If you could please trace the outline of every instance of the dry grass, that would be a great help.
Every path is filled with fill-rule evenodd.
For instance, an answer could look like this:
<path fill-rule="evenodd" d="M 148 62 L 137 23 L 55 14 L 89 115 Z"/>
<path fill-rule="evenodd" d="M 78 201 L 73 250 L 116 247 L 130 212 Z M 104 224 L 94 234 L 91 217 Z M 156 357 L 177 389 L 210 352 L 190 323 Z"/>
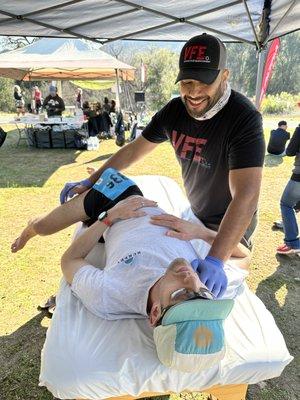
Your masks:
<path fill-rule="evenodd" d="M 17 136 L 15 131 L 10 131 L 6 142 L 0 151 L 0 230 L 1 234 L 0 251 L 0 259 L 2 271 L 0 278 L 0 400 L 35 399 L 48 400 L 53 398 L 44 388 L 37 388 L 40 352 L 49 320 L 43 313 L 38 312 L 36 308 L 39 303 L 57 290 L 60 275 L 59 258 L 69 242 L 73 227 L 50 237 L 36 238 L 20 253 L 12 255 L 9 249 L 12 241 L 31 217 L 48 211 L 57 205 L 59 193 L 64 183 L 85 176 L 86 166 L 99 165 L 118 149 L 112 141 L 103 142 L 98 152 L 83 152 L 72 150 L 30 150 L 24 144 L 16 147 Z M 279 200 L 283 189 L 290 176 L 293 160 L 267 156 L 260 202 L 260 224 L 257 234 L 252 270 L 249 279 L 249 285 L 264 301 L 273 314 L 286 339 L 291 353 L 295 356 L 300 347 L 297 339 L 296 308 L 299 304 L 299 294 L 296 290 L 298 284 L 294 279 L 299 272 L 300 260 L 275 257 L 275 248 L 283 241 L 282 233 L 271 230 L 272 222 L 280 217 L 279 208 Z M 170 145 L 166 143 L 161 145 L 149 156 L 126 172 L 131 175 L 148 174 L 160 174 L 172 177 L 181 185 L 180 172 Z M 248 397 L 252 400 L 281 398 L 292 400 L 297 399 L 297 363 L 295 360 L 284 372 L 282 376 L 267 383 L 260 391 L 257 385 L 251 388 Z M 265 119 L 266 136 L 281 118 Z M 299 121 L 287 117 L 292 129 Z"/>

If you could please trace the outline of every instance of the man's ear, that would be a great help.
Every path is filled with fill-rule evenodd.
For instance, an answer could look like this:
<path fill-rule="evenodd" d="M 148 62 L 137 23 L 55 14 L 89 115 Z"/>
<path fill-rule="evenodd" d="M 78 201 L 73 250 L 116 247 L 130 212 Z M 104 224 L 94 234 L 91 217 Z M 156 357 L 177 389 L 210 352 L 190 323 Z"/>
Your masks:
<path fill-rule="evenodd" d="M 228 69 L 224 69 L 222 72 L 222 81 L 224 82 L 228 80 L 229 78 L 230 73 Z"/>
<path fill-rule="evenodd" d="M 154 302 L 152 305 L 150 312 L 149 318 L 150 324 L 153 328 L 155 326 L 161 315 L 161 306 L 159 302 Z"/>

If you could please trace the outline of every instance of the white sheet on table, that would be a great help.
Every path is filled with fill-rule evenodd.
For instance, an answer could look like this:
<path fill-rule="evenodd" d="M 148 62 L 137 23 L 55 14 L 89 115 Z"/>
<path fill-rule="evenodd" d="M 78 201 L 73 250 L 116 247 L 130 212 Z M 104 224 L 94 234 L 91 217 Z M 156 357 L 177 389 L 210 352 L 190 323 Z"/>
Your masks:
<path fill-rule="evenodd" d="M 144 392 L 159 392 L 193 390 L 197 391 L 218 384 L 231 384 L 254 383 L 280 375 L 283 369 L 292 359 L 287 349 L 283 338 L 272 316 L 262 303 L 248 288 L 246 283 L 239 287 L 233 310 L 225 323 L 226 345 L 226 355 L 220 364 L 202 373 L 181 373 L 168 369 L 161 364 L 157 358 L 152 336 L 152 331 L 146 320 L 127 320 L 109 321 L 103 320 L 90 313 L 72 293 L 69 286 L 62 280 L 57 301 L 57 308 L 50 326 L 42 353 L 40 385 L 48 388 L 54 396 L 63 399 L 79 398 L 96 400 L 123 395 L 137 396 Z M 184 215 L 192 217 L 188 210 L 188 204 L 178 185 L 169 178 L 146 176 L 134 178 L 141 187 L 146 197 L 156 199 L 165 210 L 178 216 Z M 89 263 L 98 260 L 98 265 L 105 265 L 105 260 L 100 243 L 89 256 Z M 227 267 L 227 273 L 231 274 L 230 282 L 235 291 L 241 276 L 239 270 L 235 271 L 233 267 Z M 206 244 L 200 243 L 197 251 L 203 255 L 209 250 Z"/>

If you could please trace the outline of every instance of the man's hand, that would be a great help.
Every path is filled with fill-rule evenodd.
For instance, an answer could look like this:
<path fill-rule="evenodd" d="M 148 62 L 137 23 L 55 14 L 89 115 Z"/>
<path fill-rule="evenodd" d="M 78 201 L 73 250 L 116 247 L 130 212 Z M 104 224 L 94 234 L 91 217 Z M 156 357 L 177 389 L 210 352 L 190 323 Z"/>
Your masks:
<path fill-rule="evenodd" d="M 221 297 L 224 293 L 227 287 L 228 282 L 227 277 L 224 271 L 224 265 L 222 261 L 216 258 L 211 256 L 207 256 L 204 260 L 200 259 L 193 260 L 191 264 L 194 269 L 197 273 L 202 283 L 217 297 Z"/>
<path fill-rule="evenodd" d="M 151 216 L 150 222 L 155 225 L 166 227 L 171 229 L 166 232 L 166 235 L 172 237 L 182 240 L 186 241 L 194 239 L 205 239 L 209 230 L 199 221 L 199 224 L 193 223 L 169 214 L 163 214 L 159 215 Z"/>
<path fill-rule="evenodd" d="M 94 185 L 93 184 L 89 179 L 87 179 L 77 182 L 70 182 L 66 183 L 63 189 L 60 194 L 60 202 L 61 204 L 65 203 L 68 199 L 68 198 L 72 198 L 75 194 L 80 194 L 84 192 Z"/>
<path fill-rule="evenodd" d="M 157 202 L 147 199 L 141 196 L 135 195 L 137 196 L 131 196 L 121 201 L 108 211 L 108 218 L 114 223 L 117 219 L 122 220 L 144 216 L 148 213 L 141 211 L 141 208 L 146 207 L 157 207 Z"/>

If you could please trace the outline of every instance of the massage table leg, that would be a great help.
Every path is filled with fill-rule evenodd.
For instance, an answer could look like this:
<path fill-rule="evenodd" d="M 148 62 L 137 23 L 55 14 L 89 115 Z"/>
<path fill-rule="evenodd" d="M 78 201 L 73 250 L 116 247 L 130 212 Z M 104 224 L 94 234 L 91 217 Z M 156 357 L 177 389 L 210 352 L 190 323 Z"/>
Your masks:
<path fill-rule="evenodd" d="M 216 387 L 214 387 L 210 389 L 205 390 L 205 393 L 207 393 L 211 395 L 213 400 L 215 399 L 220 400 L 245 400 L 246 398 L 247 389 L 248 385 L 244 384 L 240 384 L 242 385 L 228 385 Z"/>
<path fill-rule="evenodd" d="M 239 385 L 230 385 L 218 386 L 205 390 L 204 392 L 210 395 L 210 400 L 246 400 L 246 396 L 247 390 L 248 385 L 244 384 Z M 136 398 L 130 396 L 126 396 L 114 397 L 106 399 L 107 400 L 130 400 L 141 399 L 147 397 L 153 397 L 165 395 L 166 394 L 152 393 L 146 393 Z M 81 398 L 76 400 L 82 400 Z"/>

